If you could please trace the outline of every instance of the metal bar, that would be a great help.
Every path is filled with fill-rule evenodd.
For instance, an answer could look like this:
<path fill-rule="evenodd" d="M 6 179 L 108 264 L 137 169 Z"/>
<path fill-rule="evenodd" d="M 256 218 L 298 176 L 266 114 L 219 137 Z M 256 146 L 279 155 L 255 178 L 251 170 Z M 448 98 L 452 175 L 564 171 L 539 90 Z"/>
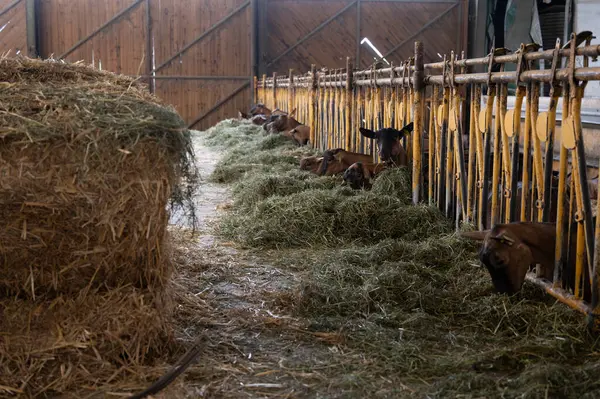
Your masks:
<path fill-rule="evenodd" d="M 490 164 L 489 160 L 491 151 L 491 147 L 492 121 L 493 106 L 495 98 L 496 87 L 494 86 L 488 85 L 487 101 L 486 105 L 485 124 L 484 149 L 483 158 L 482 194 L 480 198 L 480 209 L 479 211 L 480 215 L 479 230 L 484 230 L 487 223 L 487 208 L 489 192 L 489 186 L 488 182 L 490 169 Z"/>
<path fill-rule="evenodd" d="M 492 178 L 492 189 L 491 212 L 491 227 L 500 221 L 499 212 L 500 208 L 498 202 L 500 179 L 501 151 L 501 123 L 503 112 L 503 107 L 506 103 L 506 89 L 504 85 L 500 85 L 497 89 L 496 98 L 496 114 L 493 132 L 493 155 Z"/>
<path fill-rule="evenodd" d="M 297 47 L 303 43 L 317 33 L 342 14 L 357 3 L 357 0 L 354 0 L 318 26 L 294 44 L 288 48 L 282 53 L 275 57 L 274 59 L 267 63 L 267 67 L 272 65 L 280 59 L 292 51 Z"/>
<path fill-rule="evenodd" d="M 456 124 L 457 129 L 454 133 L 455 137 L 455 144 L 456 162 L 459 164 L 456 171 L 459 175 L 459 179 L 457 183 L 460 187 L 460 195 L 463 220 L 468 220 L 467 217 L 469 207 L 468 202 L 468 196 L 467 177 L 465 165 L 463 142 L 463 135 L 462 124 L 460 116 L 460 100 L 457 94 L 455 101 L 456 115 L 457 119 Z M 457 220 L 458 218 L 458 211 L 457 213 Z"/>
<path fill-rule="evenodd" d="M 146 0 L 145 5 L 146 3 L 146 64 L 147 62 L 146 71 L 147 75 L 149 75 L 149 88 L 151 93 L 154 93 L 155 89 L 154 85 L 155 85 L 154 79 L 152 78 L 153 62 L 153 37 L 152 33 L 153 29 L 152 25 L 151 4 L 151 0 Z"/>
<path fill-rule="evenodd" d="M 196 76 L 174 75 L 159 75 L 155 76 L 149 75 L 143 75 L 142 78 L 150 78 L 160 80 L 247 80 L 252 79 L 252 76 L 217 76 L 219 75 L 211 76 Z"/>
<path fill-rule="evenodd" d="M 10 4 L 6 7 L 0 11 L 0 17 L 1 17 L 7 13 L 12 9 L 18 5 L 22 0 L 15 0 L 14 2 Z"/>
<path fill-rule="evenodd" d="M 126 8 L 115 15 L 108 21 L 84 38 L 80 40 L 75 44 L 68 50 L 58 57 L 58 59 L 63 59 L 69 55 L 78 48 L 90 40 L 95 36 L 110 26 L 122 17 L 130 12 L 143 2 L 141 0 L 135 0 L 131 5 Z"/>
<path fill-rule="evenodd" d="M 516 215 L 517 205 L 517 197 L 519 176 L 518 169 L 519 159 L 520 153 L 519 149 L 521 126 L 521 113 L 523 101 L 526 90 L 523 86 L 519 86 L 517 90 L 512 125 L 513 135 L 512 140 L 512 170 L 510 186 L 509 214 L 508 216 L 509 222 L 513 222 L 517 221 Z"/>
<path fill-rule="evenodd" d="M 522 57 L 525 61 L 548 60 L 552 60 L 554 55 L 554 49 L 542 51 L 525 53 Z M 489 56 L 484 57 L 460 60 L 456 60 L 454 63 L 455 66 L 466 66 L 489 65 Z M 600 45 L 590 45 L 576 48 L 576 56 L 588 56 L 592 57 L 600 55 Z M 502 64 L 503 63 L 517 63 L 519 54 L 515 53 L 498 56 L 494 56 L 494 63 Z M 425 69 L 443 69 L 443 62 L 436 62 L 434 63 L 425 64 Z M 571 49 L 561 49 L 559 52 L 559 57 L 570 57 Z"/>
<path fill-rule="evenodd" d="M 441 130 L 440 135 L 440 147 L 439 145 L 440 153 L 439 171 L 438 188 L 438 195 L 439 199 L 438 203 L 439 209 L 446 214 L 447 209 L 446 200 L 447 196 L 446 192 L 447 166 L 447 145 L 448 125 L 449 111 L 450 91 L 449 87 L 444 87 L 443 93 Z"/>
<path fill-rule="evenodd" d="M 490 60 L 489 57 L 456 60 L 450 64 L 456 67 L 481 66 L 487 66 Z M 554 55 L 554 50 L 546 50 L 539 52 L 531 52 L 523 54 L 523 60 L 527 61 L 546 60 L 552 60 Z M 591 57 L 600 56 L 600 45 L 588 45 L 590 46 L 578 47 L 576 50 L 576 56 L 586 56 Z M 494 63 L 516 63 L 518 60 L 518 54 L 509 54 L 494 57 Z M 425 70 L 438 69 L 443 69 L 445 62 L 436 62 L 423 65 Z M 355 77 L 368 75 L 372 73 L 372 69 L 367 70 L 362 70 L 353 72 Z M 569 57 L 571 49 L 561 49 L 559 52 L 559 57 Z M 376 70 L 382 74 L 389 74 L 392 68 L 384 68 Z M 405 66 L 394 67 L 395 74 L 401 74 Z M 528 72 L 522 72 L 520 76 L 528 76 Z M 547 74 L 551 74 L 551 70 L 543 70 Z M 414 71 L 414 66 L 411 66 L 409 70 Z M 480 73 L 484 75 L 487 77 L 487 73 Z M 384 82 L 390 80 L 384 78 Z M 466 83 L 475 83 L 473 82 L 463 82 Z M 487 82 L 478 82 L 482 84 Z M 528 71 L 530 73 L 536 71 Z M 505 74 L 512 72 L 504 72 Z M 455 76 L 463 76 L 462 74 Z M 504 83 L 511 83 L 507 81 Z"/>
<path fill-rule="evenodd" d="M 37 31 L 36 4 L 36 0 L 26 0 L 26 20 L 27 42 L 27 50 L 28 56 L 34 58 L 38 56 L 39 54 L 37 39 Z"/>
<path fill-rule="evenodd" d="M 251 85 L 249 81 L 239 87 L 223 99 L 219 101 L 216 105 L 211 108 L 188 125 L 188 129 L 190 129 L 197 124 L 203 120 L 209 115 L 219 108 L 228 101 L 234 97 L 249 86 Z"/>
<path fill-rule="evenodd" d="M 238 13 L 243 10 L 250 5 L 250 0 L 248 0 L 241 5 L 215 24 L 210 27 L 184 47 L 164 62 L 155 68 L 154 72 L 157 72 L 162 69 L 169 64 L 175 59 L 184 53 L 217 29 L 227 22 L 234 16 Z"/>
<path fill-rule="evenodd" d="M 552 70 L 532 70 L 520 72 L 520 82 L 529 82 L 533 81 L 540 82 L 551 82 L 552 78 Z M 459 74 L 454 76 L 454 84 L 487 83 L 489 75 L 488 73 L 474 73 L 472 74 Z M 582 81 L 600 80 L 600 67 L 589 67 L 587 68 L 577 68 L 575 71 L 575 79 Z M 516 81 L 516 71 L 509 72 L 505 71 L 503 72 L 496 72 L 491 74 L 491 83 L 512 83 Z M 408 78 L 396 78 L 392 80 L 389 78 L 378 79 L 378 85 L 382 86 L 393 85 L 401 85 L 413 80 Z M 445 78 L 441 75 L 425 75 L 425 81 L 427 85 L 441 85 Z M 556 70 L 555 80 L 562 81 L 568 80 L 568 72 L 566 69 Z M 368 86 L 369 80 L 362 79 L 354 82 L 354 85 L 361 86 Z"/>
<path fill-rule="evenodd" d="M 566 304 L 572 308 L 581 312 L 585 314 L 589 314 L 591 312 L 591 308 L 588 304 L 561 288 L 554 286 L 550 283 L 542 279 L 536 277 L 535 273 L 528 272 L 526 276 L 526 280 L 534 284 L 543 288 L 546 292 L 560 301 Z"/>
<path fill-rule="evenodd" d="M 402 47 L 402 46 L 411 41 L 416 37 L 438 21 L 460 4 L 457 2 L 450 7 L 423 26 L 413 34 L 394 47 L 385 54 L 382 58 L 386 58 L 388 57 Z"/>
<path fill-rule="evenodd" d="M 591 291 L 591 311 L 588 312 L 588 328 L 594 332 L 598 331 L 600 319 L 600 305 L 599 307 L 600 299 L 600 269 L 599 265 L 600 261 L 600 219 L 597 216 L 595 230 L 595 238 L 594 259 L 592 276 L 589 278 L 592 284 Z M 597 209 L 597 215 L 600 215 L 600 209 Z M 598 189 L 600 189 L 600 180 L 599 178 Z M 596 206 L 600 208 L 600 205 Z"/>

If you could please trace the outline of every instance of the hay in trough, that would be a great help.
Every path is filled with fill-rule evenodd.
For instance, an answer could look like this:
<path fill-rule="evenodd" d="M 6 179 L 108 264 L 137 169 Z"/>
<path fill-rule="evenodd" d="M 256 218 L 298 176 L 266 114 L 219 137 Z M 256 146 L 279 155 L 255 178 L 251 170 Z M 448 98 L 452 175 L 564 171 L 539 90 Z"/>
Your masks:
<path fill-rule="evenodd" d="M 196 176 L 189 133 L 180 117 L 173 109 L 166 107 L 130 79 L 72 64 L 23 59 L 0 61 L 0 76 L 7 80 L 0 92 L 0 173 L 2 177 L 0 184 L 0 296 L 24 295 L 33 298 L 45 295 L 73 294 L 85 289 L 117 287 L 128 284 L 141 288 L 162 289 L 170 274 L 169 260 L 163 255 L 169 198 L 179 204 L 186 203 L 193 210 L 191 198 Z"/>

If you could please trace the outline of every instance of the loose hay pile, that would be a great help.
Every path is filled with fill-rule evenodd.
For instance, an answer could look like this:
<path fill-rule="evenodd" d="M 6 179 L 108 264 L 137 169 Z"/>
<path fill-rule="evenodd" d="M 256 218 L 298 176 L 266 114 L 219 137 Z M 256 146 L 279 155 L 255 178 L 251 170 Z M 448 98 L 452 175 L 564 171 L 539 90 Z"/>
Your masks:
<path fill-rule="evenodd" d="M 597 339 L 586 334 L 581 315 L 560 304 L 537 288 L 526 283 L 522 293 L 511 297 L 494 294 L 488 272 L 477 264 L 476 245 L 455 235 L 452 224 L 434 208 L 410 205 L 410 175 L 402 169 L 388 171 L 377 178 L 371 192 L 353 191 L 342 187 L 332 178 L 321 178 L 298 171 L 285 159 L 295 151 L 286 144 L 266 146 L 262 135 L 237 134 L 231 129 L 228 134 L 229 151 L 216 172 L 236 170 L 222 181 L 233 182 L 234 208 L 219 225 L 221 234 L 274 259 L 276 267 L 301 273 L 302 283 L 294 293 L 283 292 L 277 300 L 279 314 L 289 312 L 307 323 L 313 332 L 343 336 L 345 343 L 327 349 L 351 360 L 319 368 L 324 384 L 315 383 L 315 396 L 350 397 L 369 397 L 494 398 L 597 397 L 600 392 L 600 365 Z M 222 127 L 218 125 L 211 131 L 213 144 L 219 144 L 215 137 Z"/>
<path fill-rule="evenodd" d="M 189 134 L 182 120 L 174 110 L 163 105 L 134 80 L 79 65 L 24 59 L 0 59 L 0 293 L 2 313 L 0 355 L 8 360 L 2 363 L 0 385 L 27 392 L 34 396 L 46 391 L 61 391 L 78 386 L 75 370 L 85 357 L 95 358 L 98 364 L 86 369 L 91 376 L 111 369 L 105 363 L 120 362 L 125 365 L 142 361 L 170 335 L 166 322 L 169 317 L 168 285 L 171 269 L 166 241 L 167 205 L 185 205 L 193 211 L 191 197 L 197 178 Z M 54 367 L 59 365 L 73 373 L 60 376 Z"/>

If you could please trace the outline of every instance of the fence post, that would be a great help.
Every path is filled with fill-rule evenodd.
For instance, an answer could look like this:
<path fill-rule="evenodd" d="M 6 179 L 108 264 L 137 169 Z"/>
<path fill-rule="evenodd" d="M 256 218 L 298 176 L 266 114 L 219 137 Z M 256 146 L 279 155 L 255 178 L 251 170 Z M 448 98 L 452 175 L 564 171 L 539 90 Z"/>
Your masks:
<path fill-rule="evenodd" d="M 289 69 L 289 77 L 288 96 L 287 100 L 288 104 L 288 112 L 292 112 L 294 105 L 294 91 L 293 93 L 294 87 L 293 89 L 294 84 L 293 69 Z"/>
<path fill-rule="evenodd" d="M 277 103 L 277 74 L 275 71 L 273 74 L 273 109 L 277 109 L 278 108 Z"/>
<path fill-rule="evenodd" d="M 267 76 L 268 75 L 264 74 L 262 76 L 262 94 L 263 98 L 261 100 L 262 103 L 265 104 L 265 106 L 272 106 L 267 104 L 266 104 L 267 96 L 267 90 L 266 92 L 267 86 L 266 84 Z"/>
<path fill-rule="evenodd" d="M 258 88 L 258 79 L 256 75 L 254 76 L 253 77 L 253 98 L 252 100 L 254 104 L 258 103 L 259 101 L 258 93 L 259 89 Z"/>
<path fill-rule="evenodd" d="M 424 99 L 424 72 L 423 49 L 423 43 L 418 40 L 415 44 L 415 70 L 413 76 L 414 98 L 414 120 L 413 133 L 414 137 L 412 141 L 413 147 L 413 163 L 412 180 L 413 192 L 412 196 L 414 205 L 420 201 L 421 169 L 421 139 L 423 128 L 423 110 L 422 103 Z"/>
<path fill-rule="evenodd" d="M 345 144 L 346 150 L 351 151 L 352 149 L 353 136 L 352 121 L 353 120 L 352 115 L 353 88 L 353 66 L 350 61 L 350 57 L 347 57 L 346 64 L 346 73 L 345 108 L 345 125 L 346 129 L 345 136 Z"/>
<path fill-rule="evenodd" d="M 317 87 L 318 83 L 316 75 L 316 68 L 315 64 L 312 64 L 310 74 L 311 78 L 310 85 L 309 102 L 310 100 L 309 109 L 310 144 L 311 143 L 312 148 L 316 148 L 316 144 L 315 140 L 316 136 L 316 118 L 315 118 L 317 98 L 316 97 Z"/>

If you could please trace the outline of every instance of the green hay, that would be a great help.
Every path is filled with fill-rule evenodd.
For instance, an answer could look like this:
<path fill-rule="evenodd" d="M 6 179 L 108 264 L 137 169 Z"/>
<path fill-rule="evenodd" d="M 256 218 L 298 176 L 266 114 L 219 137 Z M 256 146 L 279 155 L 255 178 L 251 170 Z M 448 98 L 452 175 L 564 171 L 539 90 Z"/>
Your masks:
<path fill-rule="evenodd" d="M 374 242 L 387 238 L 403 238 L 409 240 L 419 239 L 429 232 L 441 232 L 450 230 L 450 224 L 437 209 L 425 206 L 406 206 L 398 198 L 391 196 L 378 196 L 371 193 L 358 193 L 346 188 L 339 188 L 332 190 L 308 190 L 285 196 L 274 196 L 257 203 L 253 209 L 226 215 L 220 230 L 225 237 L 236 240 L 248 246 L 283 248 L 322 245 L 337 245 L 347 242 Z"/>
<path fill-rule="evenodd" d="M 241 209 L 250 209 L 266 199 L 273 196 L 278 196 L 282 197 L 308 190 L 330 190 L 341 184 L 341 178 L 329 177 L 321 177 L 315 178 L 308 172 L 294 169 L 283 175 L 277 174 L 254 174 L 247 179 L 241 180 L 234 186 L 233 193 L 236 199 L 234 204 Z"/>
<path fill-rule="evenodd" d="M 372 187 L 371 192 L 376 195 L 393 195 L 403 200 L 406 204 L 410 204 L 412 196 L 411 175 L 410 169 L 406 167 L 400 167 L 383 171 L 375 180 Z"/>
<path fill-rule="evenodd" d="M 600 392 L 600 368 L 596 353 L 597 342 L 585 332 L 582 316 L 527 283 L 519 294 L 510 297 L 494 293 L 488 272 L 480 266 L 477 256 L 478 245 L 455 234 L 452 223 L 435 208 L 411 205 L 410 170 L 402 168 L 385 171 L 375 181 L 371 191 L 355 191 L 335 185 L 335 181 L 299 171 L 285 156 L 296 156 L 284 141 L 277 141 L 270 150 L 271 156 L 264 156 L 256 145 L 264 139 L 257 139 L 248 146 L 236 147 L 224 161 L 228 168 L 239 168 L 238 182 L 233 189 L 234 209 L 220 221 L 220 235 L 249 247 L 278 249 L 273 256 L 278 267 L 303 272 L 301 284 L 291 297 L 282 295 L 280 305 L 315 331 L 342 335 L 344 343 L 335 347 L 357 361 L 330 367 L 327 390 L 345 397 L 513 398 L 596 397 Z M 256 162 L 252 166 L 235 161 L 247 157 Z M 461 229 L 472 230 L 474 226 L 466 224 Z"/>

